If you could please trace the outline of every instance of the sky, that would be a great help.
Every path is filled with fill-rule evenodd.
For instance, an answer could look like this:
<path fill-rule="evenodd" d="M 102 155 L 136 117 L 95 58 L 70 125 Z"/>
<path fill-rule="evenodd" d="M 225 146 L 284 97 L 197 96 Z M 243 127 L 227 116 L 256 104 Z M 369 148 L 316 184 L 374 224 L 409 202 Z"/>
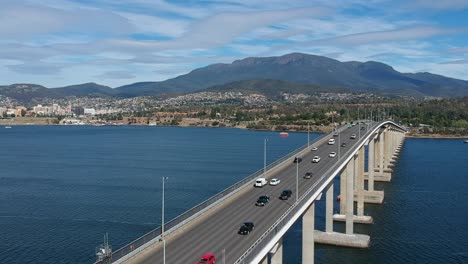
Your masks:
<path fill-rule="evenodd" d="M 38 0 L 0 0 L 0 84 L 27 83 L 41 84 L 47 87 L 58 87 L 75 84 L 93 82 L 114 87 L 141 81 L 161 81 L 187 73 L 194 69 L 215 63 L 227 63 L 247 57 L 260 57 L 277 56 L 297 52 L 326 56 L 341 61 L 378 61 L 386 63 L 403 72 L 428 72 L 468 80 L 468 0 L 401 0 L 227 0 L 223 1 L 211 0 Z"/>

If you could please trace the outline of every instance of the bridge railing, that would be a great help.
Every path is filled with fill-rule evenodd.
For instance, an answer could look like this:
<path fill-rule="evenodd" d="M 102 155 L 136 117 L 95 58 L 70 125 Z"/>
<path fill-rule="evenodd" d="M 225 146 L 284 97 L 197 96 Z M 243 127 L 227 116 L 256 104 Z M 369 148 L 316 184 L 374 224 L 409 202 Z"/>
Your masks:
<path fill-rule="evenodd" d="M 264 171 L 261 169 L 234 184 L 217 194 L 211 197 L 171 220 L 165 223 L 165 236 L 176 229 L 175 227 L 186 224 L 210 208 L 221 202 L 236 193 L 246 185 L 252 183 L 257 178 L 263 175 Z M 112 262 L 116 261 L 130 254 L 140 252 L 152 244 L 151 241 L 156 242 L 161 235 L 161 227 L 159 227 L 154 229 L 112 253 Z M 279 159 L 269 164 L 266 168 L 267 174 L 269 170 L 281 165 L 284 162 L 295 157 L 308 148 L 308 144 L 306 144 L 301 147 L 293 151 Z M 320 144 L 328 139 L 329 134 L 324 134 L 312 142 L 315 144 Z M 345 129 L 344 125 L 339 129 Z M 98 261 L 97 260 L 96 264 L 103 263 Z"/>
<path fill-rule="evenodd" d="M 238 259 L 233 264 L 239 264 L 250 263 L 267 245 L 277 234 L 284 227 L 289 224 L 294 215 L 301 209 L 303 204 L 315 193 L 323 186 L 330 177 L 334 177 L 337 173 L 334 173 L 338 168 L 343 160 L 349 157 L 352 153 L 356 152 L 358 148 L 367 138 L 363 136 L 354 146 L 346 151 L 337 162 L 326 171 L 319 180 L 314 183 L 292 206 L 288 208 L 286 212 L 262 234 L 256 242 Z M 381 123 L 372 123 L 372 127 L 366 130 L 366 134 L 381 125 Z"/>

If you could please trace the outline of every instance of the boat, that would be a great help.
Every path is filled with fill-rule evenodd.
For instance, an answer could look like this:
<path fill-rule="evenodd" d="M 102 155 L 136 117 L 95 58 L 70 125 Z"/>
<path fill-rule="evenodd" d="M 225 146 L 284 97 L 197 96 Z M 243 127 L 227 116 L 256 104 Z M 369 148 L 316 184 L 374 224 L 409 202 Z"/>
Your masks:
<path fill-rule="evenodd" d="M 286 132 L 282 132 L 278 135 L 280 135 L 280 137 L 287 137 L 290 135 Z"/>
<path fill-rule="evenodd" d="M 7 129 L 13 128 L 10 126 L 5 126 L 6 130 Z"/>
<path fill-rule="evenodd" d="M 466 139 L 465 138 L 464 143 L 468 143 L 468 139 Z"/>

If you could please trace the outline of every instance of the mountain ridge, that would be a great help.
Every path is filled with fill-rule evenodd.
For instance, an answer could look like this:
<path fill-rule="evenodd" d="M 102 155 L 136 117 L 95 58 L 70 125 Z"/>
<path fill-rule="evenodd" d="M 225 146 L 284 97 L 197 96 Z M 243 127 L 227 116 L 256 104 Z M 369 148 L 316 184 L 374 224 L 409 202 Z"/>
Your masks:
<path fill-rule="evenodd" d="M 292 53 L 281 56 L 263 57 L 250 57 L 234 61 L 230 63 L 217 63 L 194 69 L 188 73 L 164 81 L 154 82 L 139 82 L 112 88 L 94 83 L 88 83 L 48 89 L 43 86 L 32 84 L 15 84 L 8 86 L 0 86 L 0 94 L 16 98 L 25 98 L 44 97 L 59 98 L 67 96 L 103 96 L 122 97 L 155 96 L 171 94 L 192 93 L 213 87 L 241 81 L 256 80 L 276 80 L 317 87 L 337 87 L 354 92 L 362 92 L 421 97 L 425 96 L 446 97 L 459 97 L 468 96 L 468 81 L 443 76 L 426 72 L 420 73 L 401 73 L 388 64 L 375 61 L 360 62 L 356 61 L 342 62 L 328 57 L 299 53 Z M 31 87 L 26 89 L 25 85 Z M 271 85 L 271 82 L 265 85 Z"/>

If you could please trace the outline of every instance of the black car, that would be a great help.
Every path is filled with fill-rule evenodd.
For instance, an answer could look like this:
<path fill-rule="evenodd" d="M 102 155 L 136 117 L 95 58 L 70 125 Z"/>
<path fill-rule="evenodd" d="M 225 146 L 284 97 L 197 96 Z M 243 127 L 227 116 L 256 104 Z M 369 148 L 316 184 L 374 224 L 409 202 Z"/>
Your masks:
<path fill-rule="evenodd" d="M 361 127 L 361 130 L 365 130 L 365 127 Z"/>
<path fill-rule="evenodd" d="M 292 162 L 295 163 L 300 163 L 302 160 L 303 159 L 299 157 L 295 157 L 294 161 Z"/>
<path fill-rule="evenodd" d="M 306 172 L 304 176 L 304 179 L 311 179 L 312 175 L 312 173 L 310 172 Z"/>
<path fill-rule="evenodd" d="M 246 222 L 242 224 L 238 232 L 238 233 L 242 235 L 246 235 L 250 233 L 254 228 L 254 223 L 252 222 Z"/>
<path fill-rule="evenodd" d="M 264 206 L 269 202 L 270 198 L 269 196 L 263 195 L 264 196 L 260 196 L 257 201 L 256 204 L 258 206 Z"/>
<path fill-rule="evenodd" d="M 341 146 L 342 147 L 346 147 L 346 143 L 342 143 Z"/>
<path fill-rule="evenodd" d="M 279 198 L 282 200 L 286 200 L 291 197 L 292 193 L 292 191 L 290 190 L 283 190 Z"/>

